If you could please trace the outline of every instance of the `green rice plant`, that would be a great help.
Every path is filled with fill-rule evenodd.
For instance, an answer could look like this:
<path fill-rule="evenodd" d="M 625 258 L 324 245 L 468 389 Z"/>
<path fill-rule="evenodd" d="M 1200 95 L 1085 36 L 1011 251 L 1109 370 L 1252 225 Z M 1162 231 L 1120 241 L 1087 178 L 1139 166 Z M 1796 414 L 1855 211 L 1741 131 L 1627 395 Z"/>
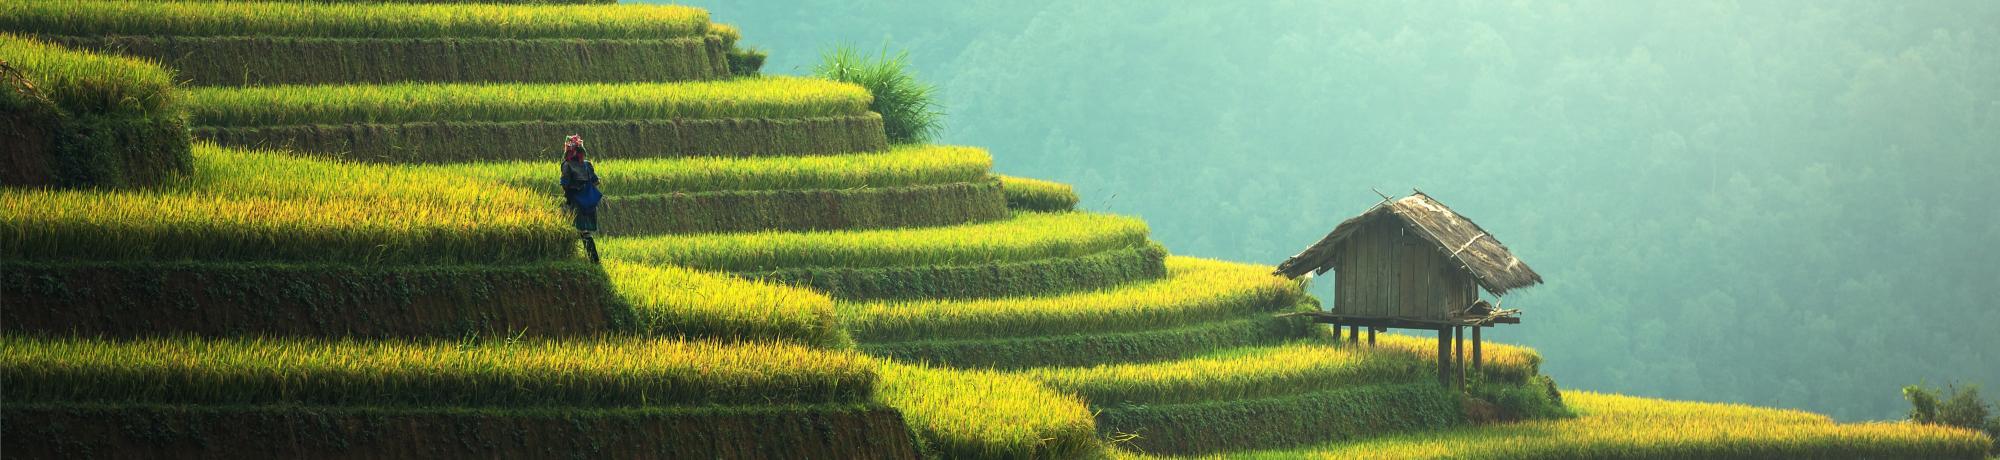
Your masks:
<path fill-rule="evenodd" d="M 1001 175 L 997 177 L 1002 181 L 1009 207 L 1013 209 L 1050 212 L 1066 211 L 1073 210 L 1079 201 L 1079 197 L 1070 185 L 1050 181 Z"/>
<path fill-rule="evenodd" d="M 1225 350 L 1200 358 L 1155 363 L 1031 369 L 1020 373 L 1057 389 L 1077 394 L 1099 406 L 1126 404 L 1169 404 L 1266 398 L 1370 384 L 1422 382 L 1426 380 L 1426 363 L 1406 353 L 1376 351 L 1358 347 L 1341 347 L 1312 343 L 1295 343 L 1276 347 L 1260 347 Z"/>
<path fill-rule="evenodd" d="M 769 157 L 594 158 L 604 192 L 612 196 L 704 192 L 876 188 L 984 181 L 993 159 L 985 150 L 972 147 L 925 145 L 903 145 L 884 151 L 831 156 Z M 488 162 L 425 166 L 446 173 L 464 175 L 557 194 L 561 191 L 553 182 L 558 167 L 557 158 L 544 161 Z"/>
<path fill-rule="evenodd" d="M 204 145 L 196 150 L 196 174 L 148 191 L 92 192 L 0 189 L 0 258 L 17 260 L 264 261 L 374 263 L 505 263 L 562 259 L 574 255 L 575 239 L 550 197 L 467 178 L 423 173 L 382 166 L 329 163 L 264 152 L 237 152 Z"/>
<path fill-rule="evenodd" d="M 6 171 L 0 173 L 0 184 L 76 188 L 98 186 L 113 187 L 150 185 L 188 172 L 190 160 L 183 93 L 173 86 L 171 73 L 147 61 L 74 51 L 39 41 L 0 32 L 0 112 L 0 119 L 8 126 L 0 150 L 8 156 Z"/>
<path fill-rule="evenodd" d="M 626 236 L 668 234 L 768 231 L 821 231 L 944 226 L 996 221 L 1010 217 L 997 181 L 978 182 L 881 188 L 760 191 L 731 191 L 607 197 L 600 208 L 601 228 L 606 235 Z"/>
<path fill-rule="evenodd" d="M 82 36 L 119 35 L 176 36 L 272 36 L 369 38 L 454 37 L 612 39 L 652 39 L 702 35 L 710 30 L 709 14 L 703 9 L 671 5 L 544 5 L 448 4 L 429 5 L 398 3 L 367 4 L 263 1 L 243 2 L 91 0 L 18 0 L 0 4 L 0 30 L 39 34 Z"/>
<path fill-rule="evenodd" d="M 544 161 L 561 157 L 561 140 L 573 133 L 589 138 L 593 159 L 717 156 L 737 157 L 754 156 L 843 154 L 887 150 L 888 144 L 882 133 L 880 116 L 870 114 L 792 119 L 687 119 L 404 123 L 219 127 L 198 127 L 193 130 L 195 137 L 238 148 L 281 148 L 317 156 L 375 163 L 422 163 L 427 164 L 519 160 Z"/>
<path fill-rule="evenodd" d="M 39 35 L 44 39 L 68 47 L 154 60 L 175 71 L 176 81 L 193 86 L 219 86 L 388 83 L 405 82 L 592 83 L 710 80 L 731 77 L 728 66 L 714 62 L 729 50 L 717 36 L 693 36 L 659 39 L 600 39 L 445 37 L 392 38 L 341 38 L 274 36 L 218 36 L 214 37 L 103 35 Z"/>
<path fill-rule="evenodd" d="M 1485 378 L 1512 383 L 1521 383 L 1538 374 L 1542 357 L 1532 348 L 1516 345 L 1489 342 L 1482 345 L 1482 361 L 1481 372 Z M 1437 345 L 1434 337 L 1420 337 L 1397 334 L 1380 334 L 1375 347 L 1402 351 L 1434 365 L 1436 361 Z M 1469 363 L 1472 358 L 1470 350 L 1471 342 L 1467 339 L 1465 358 Z"/>
<path fill-rule="evenodd" d="M 257 126 L 366 123 L 406 123 L 460 121 L 562 121 L 700 118 L 802 118 L 858 115 L 867 113 L 868 93 L 859 86 L 831 81 L 784 77 L 705 82 L 602 84 L 476 84 L 412 83 L 372 85 L 284 86 L 236 88 L 199 88 L 189 91 L 189 108 L 194 124 L 204 126 Z"/>
<path fill-rule="evenodd" d="M 961 300 L 931 299 L 908 301 L 886 301 L 840 304 L 840 316 L 857 339 L 866 342 L 981 339 L 1140 331 L 1239 318 L 1250 314 L 1274 312 L 1300 303 L 1304 296 L 1296 283 L 1271 275 L 1269 267 L 1183 257 L 1171 257 L 1166 260 L 1167 278 L 1101 290 L 1042 297 L 1000 298 Z"/>
<path fill-rule="evenodd" d="M 1209 354 L 1218 349 L 1279 345 L 1312 336 L 1312 323 L 1298 318 L 1282 318 L 1260 313 L 1239 318 L 1179 327 L 1131 332 L 1056 335 L 999 339 L 933 340 L 863 343 L 860 349 L 871 355 L 911 362 L 926 362 L 963 368 L 1024 369 L 1043 367 L 1073 367 L 1166 362 Z"/>
<path fill-rule="evenodd" d="M 827 52 L 813 71 L 814 75 L 826 79 L 857 84 L 864 87 L 873 95 L 869 110 L 882 114 L 888 139 L 893 143 L 921 143 L 930 140 L 942 127 L 943 114 L 934 86 L 916 79 L 907 67 L 908 53 L 903 51 L 892 56 L 885 47 L 879 56 L 868 59 L 850 47 L 840 47 Z"/>
<path fill-rule="evenodd" d="M 0 413 L 8 422 L 0 427 L 10 458 L 71 458 L 83 453 L 96 458 L 205 458 L 223 456 L 238 458 L 501 458 L 554 456 L 584 458 L 737 458 L 754 451 L 756 457 L 789 459 L 918 458 L 919 452 L 908 427 L 895 410 L 877 405 L 785 405 L 619 408 L 427 408 L 330 406 L 206 406 L 139 404 L 23 404 L 10 402 Z"/>
<path fill-rule="evenodd" d="M 298 337 L 361 338 L 452 338 L 477 336 L 587 337 L 630 330 L 634 310 L 646 310 L 651 304 L 629 306 L 610 291 L 603 268 L 578 260 L 500 265 L 385 265 L 212 262 L 0 262 L 0 296 L 7 304 L 0 311 L 0 333 L 118 338 L 196 335 L 210 337 L 256 335 Z"/>
<path fill-rule="evenodd" d="M 1102 214 L 1074 213 L 1023 213 L 1005 221 L 932 228 L 791 233 L 773 232 L 730 234 L 680 235 L 607 239 L 598 244 L 606 257 L 653 264 L 671 264 L 711 270 L 750 272 L 807 267 L 871 268 L 900 266 L 984 264 L 1086 256 L 1106 251 L 1146 245 L 1148 229 L 1140 219 Z"/>
<path fill-rule="evenodd" d="M 1432 382 L 1355 386 L 1270 398 L 1201 402 L 1197 403 L 1094 406 L 1103 437 L 1131 438 L 1117 445 L 1123 449 L 1158 454 L 1214 456 L 1232 451 L 1310 446 L 1336 440 L 1363 439 L 1376 436 L 1434 431 L 1464 424 L 1457 392 Z"/>
<path fill-rule="evenodd" d="M 1077 458 L 1101 455 L 1103 447 L 1096 438 L 1092 414 L 1080 399 L 1052 391 L 1031 380 L 990 371 L 954 370 L 888 362 L 880 368 L 881 382 L 878 399 L 901 412 L 932 456 L 940 458 Z"/>
<path fill-rule="evenodd" d="M 0 392 L 10 404 L 38 402 L 74 402 L 251 405 L 281 404 L 441 407 L 649 407 L 721 404 L 803 404 L 862 403 L 871 399 L 878 379 L 874 361 L 859 354 L 774 343 L 728 344 L 674 339 L 618 338 L 566 341 L 484 341 L 460 342 L 340 341 L 259 338 L 215 339 L 170 338 L 111 341 L 93 339 L 0 337 L 0 374 L 8 384 Z"/>
<path fill-rule="evenodd" d="M 1982 459 L 1992 441 L 1976 431 L 1907 422 L 1878 422 L 1839 424 L 1822 415 L 1792 410 L 1760 408 L 1743 405 L 1670 401 L 1599 393 L 1566 391 L 1561 399 L 1582 414 L 1576 418 L 1466 427 L 1440 432 L 1406 434 L 1355 441 L 1346 441 L 1302 449 L 1241 454 L 1241 458 L 1285 458 L 1400 459 L 1423 458 L 1485 459 L 1518 458 L 1586 459 L 1696 458 L 1711 459 L 1818 458 L 1899 458 Z"/>
<path fill-rule="evenodd" d="M 788 341 L 820 347 L 848 347 L 852 342 L 835 321 L 832 300 L 811 290 L 745 280 L 723 274 L 709 273 L 677 267 L 661 267 L 606 261 L 603 267 L 617 295 L 631 307 L 636 333 L 642 335 L 680 335 L 756 341 Z"/>
<path fill-rule="evenodd" d="M 1161 245 L 1149 243 L 1141 246 L 1107 251 L 1085 256 L 1010 262 L 856 268 L 844 267 L 807 267 L 736 273 L 743 276 L 815 289 L 841 300 L 873 300 L 945 298 L 950 299 L 1033 296 L 1097 289 L 1164 277 L 1166 251 Z"/>

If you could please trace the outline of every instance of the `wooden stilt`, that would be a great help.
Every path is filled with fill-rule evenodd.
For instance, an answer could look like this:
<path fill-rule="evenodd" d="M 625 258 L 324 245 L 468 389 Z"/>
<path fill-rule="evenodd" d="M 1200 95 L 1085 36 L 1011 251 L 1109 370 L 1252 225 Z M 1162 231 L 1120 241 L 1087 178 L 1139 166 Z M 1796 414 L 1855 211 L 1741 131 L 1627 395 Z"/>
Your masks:
<path fill-rule="evenodd" d="M 1475 325 L 1472 329 L 1472 359 L 1473 373 L 1483 375 L 1483 364 L 1481 327 Z"/>
<path fill-rule="evenodd" d="M 1357 326 L 1351 326 L 1349 332 L 1349 338 L 1350 344 L 1358 344 L 1359 342 L 1360 326 L 1356 325 Z"/>
<path fill-rule="evenodd" d="M 1440 327 L 1437 331 L 1437 350 L 1438 367 L 1437 371 L 1440 384 L 1444 386 L 1451 386 L 1451 378 L 1450 374 L 1451 364 L 1451 351 L 1450 339 L 1451 333 L 1449 328 L 1445 327 Z"/>
<path fill-rule="evenodd" d="M 1371 326 L 1368 330 L 1368 343 L 1371 347 L 1375 346 L 1376 342 L 1376 334 L 1377 330 Z"/>
<path fill-rule="evenodd" d="M 1457 386 L 1462 389 L 1465 383 L 1463 376 L 1464 356 L 1463 326 L 1453 326 L 1452 331 L 1454 346 L 1454 363 L 1453 367 L 1454 377 Z"/>
<path fill-rule="evenodd" d="M 1336 323 L 1332 326 L 1333 335 L 1334 333 L 1333 342 L 1337 345 L 1342 340 L 1344 327 L 1343 325 Z"/>

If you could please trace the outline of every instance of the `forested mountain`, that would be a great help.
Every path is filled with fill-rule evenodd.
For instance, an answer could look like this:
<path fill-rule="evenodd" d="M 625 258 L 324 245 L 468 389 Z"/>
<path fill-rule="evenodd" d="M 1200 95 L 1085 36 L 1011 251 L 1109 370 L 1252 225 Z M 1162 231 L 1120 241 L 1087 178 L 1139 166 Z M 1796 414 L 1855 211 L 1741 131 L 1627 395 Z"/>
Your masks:
<path fill-rule="evenodd" d="M 2000 352 L 1993 339 L 2000 312 L 1990 300 L 2000 272 L 2000 35 L 2000 2 L 1978 1 L 1225 2 L 1051 1 L 908 2 L 815 0 L 798 2 L 695 1 L 719 21 L 753 25 L 743 42 L 774 50 L 766 73 L 805 73 L 828 42 L 909 50 L 920 75 L 941 84 L 950 115 L 942 141 L 990 147 L 1002 172 L 1076 183 L 1085 208 L 1140 215 L 1152 224 L 1154 237 L 1180 253 L 1273 264 L 1379 200 L 1371 188 L 1395 195 L 1419 187 L 1481 223 L 1548 278 L 1549 284 L 1508 297 L 1505 305 L 1526 310 L 1524 325 L 1494 330 L 1493 339 L 1535 346 L 1563 387 L 1812 409 L 1843 419 L 1896 418 L 1904 409 L 1897 388 L 1918 381 L 2000 384 Z"/>

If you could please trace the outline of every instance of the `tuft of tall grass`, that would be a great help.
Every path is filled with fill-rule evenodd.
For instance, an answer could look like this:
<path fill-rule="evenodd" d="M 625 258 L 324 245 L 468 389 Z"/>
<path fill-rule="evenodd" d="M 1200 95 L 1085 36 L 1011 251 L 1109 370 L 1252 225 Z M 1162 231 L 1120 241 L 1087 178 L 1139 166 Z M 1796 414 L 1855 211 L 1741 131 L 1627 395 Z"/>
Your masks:
<path fill-rule="evenodd" d="M 119 116 L 172 116 L 184 98 L 183 92 L 174 86 L 171 72 L 150 61 L 77 51 L 6 32 L 0 32 L 0 59 L 32 83 L 36 92 L 66 112 Z M 0 100 L 23 97 L 19 92 L 7 91 L 0 94 Z"/>
<path fill-rule="evenodd" d="M 111 0 L 15 0 L 0 4 L 0 29 L 25 33 L 80 36 L 124 35 L 209 37 L 218 36 L 267 36 L 368 38 L 457 37 L 609 39 L 653 39 L 703 35 L 711 30 L 707 10 L 677 5 L 534 5 L 370 3 L 366 4 L 282 1 L 213 2 L 209 1 Z"/>
<path fill-rule="evenodd" d="M 187 173 L 191 161 L 184 93 L 174 86 L 171 73 L 149 61 L 75 51 L 38 40 L 0 32 L 0 111 L 4 111 L 8 141 L 0 150 L 9 157 L 7 171 L 0 171 L 0 181 L 7 185 L 65 188 L 147 186 Z"/>
<path fill-rule="evenodd" d="M 1138 331 L 1239 318 L 1259 312 L 1272 312 L 1297 304 L 1304 296 L 1296 283 L 1271 275 L 1268 267 L 1184 257 L 1171 257 L 1166 260 L 1167 278 L 1100 290 L 1052 296 L 958 300 L 936 299 L 850 303 L 839 304 L 840 316 L 857 339 L 867 342 L 976 339 Z"/>
<path fill-rule="evenodd" d="M 192 121 L 197 126 L 252 126 L 375 123 L 553 121 L 630 120 L 696 118 L 805 118 L 867 114 L 869 95 L 862 87 L 832 81 L 785 77 L 696 82 L 593 84 L 494 84 L 404 83 L 380 85 L 332 85 L 195 88 L 189 92 Z"/>
<path fill-rule="evenodd" d="M 144 191 L 65 191 L 0 189 L 0 258 L 37 260 L 268 261 L 378 263 L 508 263 L 566 258 L 574 254 L 574 236 L 547 196 L 462 177 L 431 174 L 385 166 L 322 162 L 267 152 L 242 152 L 201 145 L 195 149 L 196 174 Z"/>
<path fill-rule="evenodd" d="M 814 75 L 825 79 L 859 84 L 874 96 L 869 108 L 883 116 L 886 134 L 892 143 L 921 143 L 932 139 L 942 127 L 944 114 L 935 87 L 916 78 L 908 68 L 908 52 L 900 52 L 892 55 L 885 47 L 878 57 L 865 57 L 851 47 L 839 47 L 827 52 L 813 71 Z"/>
<path fill-rule="evenodd" d="M 1573 418 L 1466 427 L 1439 432 L 1411 433 L 1364 440 L 1350 440 L 1304 449 L 1250 453 L 1233 456 L 1243 458 L 1313 458 L 1372 459 L 1647 458 L 1759 459 L 1770 458 L 1900 458 L 1981 459 L 1992 441 L 1976 431 L 1907 422 L 1878 422 L 1839 424 L 1822 415 L 1793 410 L 1762 408 L 1736 404 L 1682 402 L 1578 391 L 1563 392 L 1563 401 L 1582 415 Z"/>
<path fill-rule="evenodd" d="M 165 338 L 124 341 L 78 338 L 29 338 L 0 336 L 0 377 L 8 383 L 0 392 L 9 403 L 48 402 L 152 403 L 218 405 L 269 405 L 273 404 L 438 407 L 650 407 L 722 404 L 794 404 L 865 403 L 874 396 L 877 362 L 860 354 L 775 343 L 724 343 L 647 338 L 609 338 L 563 341 L 520 341 L 418 342 L 256 338 L 226 339 Z"/>
<path fill-rule="evenodd" d="M 992 164 L 992 158 L 985 150 L 972 147 L 925 145 L 902 145 L 886 151 L 841 155 L 793 157 L 699 157 L 630 159 L 610 158 L 593 160 L 603 181 L 602 189 L 610 195 L 640 195 L 674 193 L 872 188 L 910 186 L 982 181 Z M 443 172 L 471 176 L 550 193 L 560 192 L 552 180 L 558 164 L 552 161 L 489 162 L 423 166 Z"/>
<path fill-rule="evenodd" d="M 742 272 L 813 267 L 866 268 L 927 265 L 965 265 L 1080 257 L 1110 250 L 1137 247 L 1147 244 L 1148 227 L 1138 218 L 1082 213 L 1020 213 L 1004 221 L 932 228 L 789 233 L 783 232 L 683 235 L 606 239 L 598 244 L 604 257 L 653 264 L 671 264 L 703 269 Z"/>
<path fill-rule="evenodd" d="M 1009 207 L 1013 209 L 1050 212 L 1066 211 L 1073 210 L 1079 201 L 1079 197 L 1070 185 L 1056 182 L 1027 178 L 1000 175 L 996 176 L 1001 180 Z"/>

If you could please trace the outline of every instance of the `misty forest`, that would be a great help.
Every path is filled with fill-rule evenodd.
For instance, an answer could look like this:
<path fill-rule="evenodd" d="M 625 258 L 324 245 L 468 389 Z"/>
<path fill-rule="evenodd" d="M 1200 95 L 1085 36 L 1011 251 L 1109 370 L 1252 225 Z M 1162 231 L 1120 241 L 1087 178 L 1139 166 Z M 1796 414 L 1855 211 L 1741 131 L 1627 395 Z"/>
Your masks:
<path fill-rule="evenodd" d="M 1488 332 L 1493 340 L 1534 346 L 1547 358 L 1542 370 L 1568 388 L 1808 409 L 1846 420 L 1901 418 L 1909 408 L 1898 389 L 1911 383 L 2000 385 L 2000 351 L 1991 332 L 2000 322 L 1993 288 L 2000 279 L 2000 63 L 2000 3 L 1984 1 L 1312 2 L 1184 2 L 1169 8 L 1133 1 L 819 2 L 694 1 L 717 16 L 758 27 L 745 43 L 771 50 L 766 74 L 805 74 L 834 43 L 893 53 L 906 50 L 918 77 L 937 83 L 948 116 L 939 141 L 990 147 L 1000 172 L 1078 184 L 1084 209 L 1142 216 L 1157 239 L 1184 254 L 1275 265 L 1382 198 L 1421 188 L 1491 230 L 1547 278 L 1547 286 L 1506 297 L 1503 306 L 1524 309 L 1523 325 Z M 1312 291 L 1325 299 L 1332 283 L 1323 279 Z"/>

